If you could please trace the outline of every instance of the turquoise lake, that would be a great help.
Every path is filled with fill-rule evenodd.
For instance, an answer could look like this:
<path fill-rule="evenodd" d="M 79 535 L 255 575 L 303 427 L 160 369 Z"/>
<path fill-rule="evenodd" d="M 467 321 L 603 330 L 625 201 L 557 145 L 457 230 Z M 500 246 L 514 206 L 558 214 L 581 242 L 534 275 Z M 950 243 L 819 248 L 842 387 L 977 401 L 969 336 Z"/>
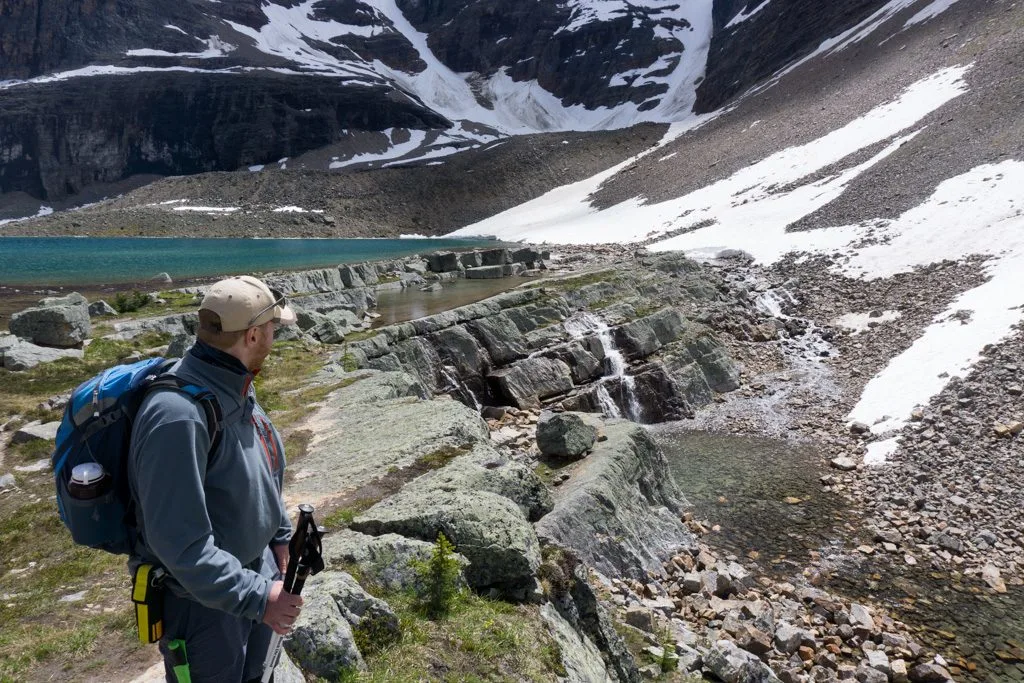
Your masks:
<path fill-rule="evenodd" d="M 394 258 L 445 250 L 497 246 L 496 242 L 489 240 L 437 239 L 289 239 L 171 238 L 72 238 L 0 237 L 0 285 L 97 285 L 145 281 L 164 271 L 175 280 L 231 274 L 326 267 L 342 263 Z"/>

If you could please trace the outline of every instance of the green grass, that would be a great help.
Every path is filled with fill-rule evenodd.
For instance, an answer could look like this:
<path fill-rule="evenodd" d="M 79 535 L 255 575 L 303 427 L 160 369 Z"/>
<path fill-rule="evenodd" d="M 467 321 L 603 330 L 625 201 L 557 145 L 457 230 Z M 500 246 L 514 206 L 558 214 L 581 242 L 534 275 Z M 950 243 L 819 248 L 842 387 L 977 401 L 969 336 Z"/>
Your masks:
<path fill-rule="evenodd" d="M 130 310 L 121 310 L 115 300 L 108 302 L 119 311 L 119 317 L 133 319 L 166 315 L 177 313 L 195 312 L 198 308 L 198 301 L 196 295 L 170 290 L 157 293 L 155 297 L 165 303 L 158 303 L 151 301 L 144 302 L 139 298 L 129 304 L 142 304 L 134 307 L 129 305 Z M 133 299 L 133 293 L 118 293 L 129 299 Z"/>
<path fill-rule="evenodd" d="M 475 681 L 553 681 L 566 673 L 561 663 L 559 648 L 549 635 L 535 606 L 517 605 L 491 600 L 466 592 L 459 595 L 448 618 L 434 622 L 421 616 L 413 596 L 401 593 L 381 594 L 399 616 L 402 632 L 401 642 L 378 648 L 366 657 L 368 672 L 348 674 L 351 681 L 409 683 L 428 680 Z"/>
<path fill-rule="evenodd" d="M 0 498 L 0 573 L 0 631 L 0 680 L 22 681 L 58 678 L 62 680 L 76 678 L 69 674 L 53 675 L 53 671 L 64 671 L 88 664 L 93 670 L 105 667 L 105 653 L 112 651 L 129 653 L 129 658 L 146 656 L 134 642 L 134 617 L 128 594 L 128 577 L 123 558 L 75 545 L 58 517 L 55 504 L 49 497 L 52 492 L 52 477 L 48 471 L 18 476 L 19 491 Z M 59 602 L 59 597 L 84 591 L 84 599 L 74 602 Z M 50 449 L 53 442 L 38 442 Z"/>
<path fill-rule="evenodd" d="M 588 285 L 603 282 L 618 282 L 623 276 L 614 269 L 605 269 L 564 278 L 557 278 L 545 279 L 528 285 L 527 288 L 542 288 L 563 291 L 575 290 Z"/>
<path fill-rule="evenodd" d="M 25 371 L 16 372 L 0 369 L 0 419 L 19 413 L 29 419 L 41 419 L 53 416 L 44 410 L 41 415 L 37 407 L 39 403 L 54 395 L 68 392 L 82 382 L 131 355 L 156 346 L 166 344 L 169 340 L 167 335 L 149 333 L 130 341 L 95 339 L 85 349 L 83 359 L 65 358 L 49 363 L 44 363 Z"/>
<path fill-rule="evenodd" d="M 378 329 L 369 329 L 365 330 L 359 330 L 345 333 L 345 342 L 353 342 L 365 340 L 376 336 L 380 333 Z"/>

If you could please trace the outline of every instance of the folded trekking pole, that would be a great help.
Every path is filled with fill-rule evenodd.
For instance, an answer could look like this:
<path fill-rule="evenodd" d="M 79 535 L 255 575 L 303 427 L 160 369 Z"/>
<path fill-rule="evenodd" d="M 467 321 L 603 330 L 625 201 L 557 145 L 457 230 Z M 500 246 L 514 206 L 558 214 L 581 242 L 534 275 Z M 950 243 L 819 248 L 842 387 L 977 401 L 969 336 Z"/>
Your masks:
<path fill-rule="evenodd" d="M 295 595 L 299 595 L 308 576 L 318 574 L 324 567 L 321 539 L 322 532 L 313 519 L 314 507 L 308 504 L 301 504 L 299 508 L 299 517 L 296 529 L 289 544 L 289 559 L 283 587 L 286 592 Z M 262 683 L 269 683 L 280 658 L 285 637 L 275 632 L 271 640 L 263 666 Z"/>

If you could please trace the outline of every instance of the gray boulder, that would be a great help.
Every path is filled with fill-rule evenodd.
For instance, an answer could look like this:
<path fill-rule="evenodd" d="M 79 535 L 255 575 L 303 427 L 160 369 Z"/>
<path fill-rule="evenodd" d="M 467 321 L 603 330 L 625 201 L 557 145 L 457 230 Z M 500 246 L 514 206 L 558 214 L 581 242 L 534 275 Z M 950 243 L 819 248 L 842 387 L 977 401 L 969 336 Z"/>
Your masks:
<path fill-rule="evenodd" d="M 455 401 L 445 400 L 424 401 L 417 398 L 422 386 L 407 373 L 382 374 L 359 370 L 358 376 L 365 378 L 331 393 L 311 417 L 310 429 L 316 434 L 307 447 L 306 456 L 288 467 L 292 475 L 291 493 L 295 499 L 317 499 L 371 483 L 393 470 L 410 467 L 422 460 L 431 460 L 489 438 L 488 424 L 475 411 Z M 380 379 L 382 377 L 394 378 L 393 382 Z"/>
<path fill-rule="evenodd" d="M 336 680 L 340 671 L 365 671 L 366 665 L 356 645 L 351 625 L 342 614 L 334 600 L 327 596 L 321 596 L 317 599 L 307 596 L 290 638 L 285 640 L 285 649 L 289 655 L 303 671 L 332 680 Z"/>
<path fill-rule="evenodd" d="M 15 444 L 27 443 L 34 441 L 50 441 L 56 439 L 58 429 L 60 425 L 59 421 L 50 422 L 45 424 L 37 421 L 26 424 L 15 431 L 11 438 L 10 443 Z"/>
<path fill-rule="evenodd" d="M 432 393 L 437 392 L 444 384 L 441 373 L 443 364 L 436 350 L 424 337 L 414 337 L 396 344 L 393 348 L 393 354 L 399 361 L 403 369 L 417 377 L 424 386 Z"/>
<path fill-rule="evenodd" d="M 465 275 L 467 279 L 498 279 L 510 276 L 514 273 L 511 266 L 507 265 L 482 266 L 480 267 L 466 268 Z"/>
<path fill-rule="evenodd" d="M 58 297 L 48 297 L 44 298 L 39 301 L 38 307 L 73 306 L 83 305 L 88 306 L 88 301 L 84 296 L 77 292 L 73 292 L 67 295 Z"/>
<path fill-rule="evenodd" d="M 88 305 L 88 310 L 90 317 L 97 317 L 118 315 L 118 311 L 111 306 L 104 300 L 98 300 Z"/>
<path fill-rule="evenodd" d="M 690 323 L 676 309 L 666 308 L 653 314 L 614 329 L 613 334 L 616 345 L 624 355 L 631 359 L 645 358 L 657 351 L 664 345 L 676 340 Z"/>
<path fill-rule="evenodd" d="M 470 251 L 468 252 L 464 252 L 460 254 L 460 262 L 464 268 L 469 269 L 478 267 L 482 265 L 482 261 L 480 253 L 477 251 Z"/>
<path fill-rule="evenodd" d="M 302 330 L 307 331 L 315 327 L 326 319 L 325 315 L 317 311 L 301 308 L 297 306 L 293 306 L 296 316 L 296 326 Z"/>
<path fill-rule="evenodd" d="M 703 657 L 704 668 L 712 673 L 724 683 L 779 683 L 779 680 L 769 666 L 764 663 L 753 654 L 739 648 L 735 643 L 725 640 L 719 640 Z"/>
<path fill-rule="evenodd" d="M 372 639 L 375 646 L 384 647 L 400 639 L 401 633 L 398 618 L 386 602 L 369 594 L 351 575 L 342 571 L 326 571 L 309 580 L 303 593 L 307 601 L 329 600 L 333 602 L 342 616 L 356 632 L 362 631 L 365 636 Z"/>
<path fill-rule="evenodd" d="M 420 581 L 412 563 L 427 561 L 432 555 L 434 544 L 409 538 L 396 534 L 386 534 L 374 537 L 346 529 L 325 535 L 323 542 L 323 555 L 329 567 L 348 566 L 358 570 L 360 577 L 364 577 L 388 591 L 403 591 L 415 588 Z M 469 562 L 461 555 L 456 557 L 464 567 Z M 464 577 L 460 574 L 459 580 L 464 583 Z"/>
<path fill-rule="evenodd" d="M 584 562 L 607 576 L 627 576 L 646 581 L 648 571 L 661 572 L 661 559 L 695 546 L 696 540 L 680 520 L 680 514 L 686 503 L 670 474 L 664 457 L 648 433 L 640 426 L 624 420 L 608 420 L 604 425 L 606 440 L 596 444 L 590 455 L 572 465 L 571 478 L 553 491 L 555 508 L 536 523 L 537 535 L 558 546 L 571 549 Z"/>
<path fill-rule="evenodd" d="M 290 295 L 299 293 L 322 292 L 328 292 L 341 289 L 344 285 L 337 267 L 294 272 L 266 278 L 265 281 L 270 287 L 278 289 L 284 293 Z"/>
<path fill-rule="evenodd" d="M 376 267 L 371 263 L 361 263 L 353 266 L 354 271 L 358 274 L 359 278 L 364 282 L 366 286 L 372 286 L 378 284 L 379 278 Z"/>
<path fill-rule="evenodd" d="M 155 318 L 148 318 L 115 323 L 114 327 L 115 331 L 114 338 L 122 340 L 129 340 L 147 333 L 153 333 L 164 334 L 172 336 L 182 334 L 195 334 L 198 328 L 198 315 L 194 312 L 176 314 Z"/>
<path fill-rule="evenodd" d="M 0 335 L 0 366 L 11 371 L 24 371 L 42 363 L 52 362 L 60 358 L 83 358 L 84 352 L 80 349 L 61 349 L 39 346 L 11 335 Z"/>
<path fill-rule="evenodd" d="M 84 304 L 59 305 L 31 308 L 12 315 L 9 322 L 10 333 L 36 344 L 61 348 L 79 347 L 91 335 L 91 327 L 88 306 Z"/>
<path fill-rule="evenodd" d="M 519 329 L 511 319 L 502 312 L 491 316 L 479 319 L 469 324 L 469 328 L 481 341 L 493 361 L 497 364 L 506 364 L 528 356 L 526 341 Z"/>
<path fill-rule="evenodd" d="M 739 370 L 728 353 L 728 349 L 716 338 L 711 330 L 702 324 L 688 323 L 682 331 L 676 341 L 665 346 L 660 354 L 667 371 L 674 377 L 685 374 L 694 369 L 698 371 L 706 385 L 715 392 L 724 393 L 740 388 Z"/>
<path fill-rule="evenodd" d="M 353 312 L 345 308 L 339 308 L 325 313 L 314 326 L 308 329 L 309 334 L 320 342 L 327 344 L 337 344 L 344 341 L 345 335 L 360 326 L 360 321 Z"/>
<path fill-rule="evenodd" d="M 427 256 L 429 270 L 435 273 L 446 273 L 460 270 L 460 262 L 459 255 L 453 252 L 437 252 Z"/>
<path fill-rule="evenodd" d="M 173 281 L 170 275 L 166 272 L 161 272 L 149 279 L 159 284 L 171 284 Z"/>
<path fill-rule="evenodd" d="M 415 260 L 411 261 L 405 262 L 404 267 L 406 271 L 421 276 L 425 275 L 428 269 L 428 265 L 426 261 L 420 260 Z"/>
<path fill-rule="evenodd" d="M 359 288 L 367 286 L 358 272 L 352 265 L 340 265 L 338 269 L 340 277 L 345 288 Z"/>
<path fill-rule="evenodd" d="M 597 429 L 584 421 L 580 416 L 572 413 L 556 413 L 544 412 L 537 423 L 537 444 L 541 452 L 546 455 L 569 457 L 574 458 L 584 454 L 592 448 L 597 438 Z"/>
<path fill-rule="evenodd" d="M 511 257 L 508 249 L 500 248 L 480 251 L 482 266 L 502 266 L 511 263 Z"/>
<path fill-rule="evenodd" d="M 326 292 L 322 292 L 305 296 L 298 300 L 302 308 L 325 313 L 336 309 L 340 306 L 346 307 L 357 316 L 363 316 L 367 310 L 376 306 L 375 291 L 373 287 L 357 287 L 350 289 L 343 289 Z"/>
<path fill-rule="evenodd" d="M 534 264 L 539 262 L 542 260 L 539 252 L 535 249 L 528 247 L 513 251 L 510 256 L 512 263 L 523 263 L 530 267 L 534 267 Z"/>
<path fill-rule="evenodd" d="M 572 380 L 577 384 L 583 384 L 603 374 L 603 363 L 604 351 L 597 339 L 595 346 L 600 357 L 596 356 L 580 342 L 575 341 L 555 348 L 544 354 L 550 357 L 556 358 L 566 363 L 570 368 Z"/>
<path fill-rule="evenodd" d="M 540 562 L 539 544 L 533 528 L 516 504 L 499 495 L 484 491 L 453 491 L 443 498 L 431 493 L 422 496 L 404 495 L 386 499 L 355 518 L 351 526 L 356 531 L 373 535 L 396 533 L 433 542 L 441 531 L 470 562 L 465 574 L 469 585 L 479 589 L 493 587 L 502 590 L 515 590 L 531 582 Z"/>
<path fill-rule="evenodd" d="M 183 357 L 195 343 L 197 339 L 195 335 L 187 334 L 179 334 L 174 336 L 168 346 L 166 354 L 169 357 Z"/>
<path fill-rule="evenodd" d="M 489 376 L 496 384 L 503 398 L 510 404 L 521 408 L 528 407 L 540 407 L 540 400 L 567 392 L 573 388 L 569 367 L 563 361 L 540 357 L 523 359 L 510 367 L 490 372 Z"/>
<path fill-rule="evenodd" d="M 455 367 L 459 376 L 464 378 L 483 375 L 490 364 L 487 354 L 475 337 L 462 326 L 455 326 L 438 331 L 429 339 L 446 363 Z"/>

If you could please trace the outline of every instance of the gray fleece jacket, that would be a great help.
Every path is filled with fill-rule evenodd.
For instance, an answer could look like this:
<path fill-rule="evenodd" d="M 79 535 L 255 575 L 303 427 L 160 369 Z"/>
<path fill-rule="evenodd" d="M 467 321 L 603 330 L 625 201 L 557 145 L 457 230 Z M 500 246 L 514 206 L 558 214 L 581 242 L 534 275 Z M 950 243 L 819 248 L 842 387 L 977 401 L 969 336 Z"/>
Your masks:
<path fill-rule="evenodd" d="M 215 393 L 223 413 L 219 447 L 212 455 L 204 408 L 183 393 L 170 389 L 155 390 L 143 401 L 133 426 L 128 468 L 140 537 L 130 565 L 149 561 L 164 567 L 170 573 L 169 589 L 206 606 L 260 622 L 266 606 L 271 580 L 260 573 L 262 556 L 268 545 L 287 543 L 292 527 L 281 497 L 285 461 L 282 440 L 255 399 L 251 375 L 238 360 L 199 342 L 171 372 Z"/>

